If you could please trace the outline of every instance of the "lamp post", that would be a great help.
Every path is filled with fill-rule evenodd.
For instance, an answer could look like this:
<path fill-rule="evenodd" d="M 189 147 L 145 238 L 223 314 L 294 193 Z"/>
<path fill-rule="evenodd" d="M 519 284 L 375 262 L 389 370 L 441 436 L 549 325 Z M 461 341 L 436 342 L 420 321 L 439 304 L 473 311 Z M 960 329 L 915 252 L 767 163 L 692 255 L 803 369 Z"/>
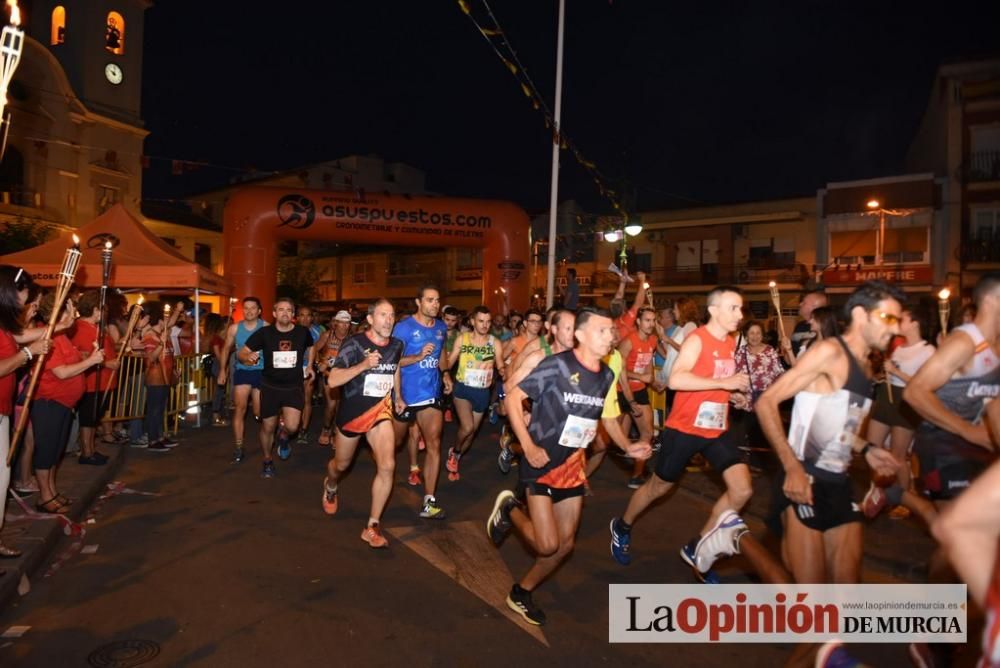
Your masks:
<path fill-rule="evenodd" d="M 10 122 L 10 111 L 6 108 L 8 89 L 20 60 L 23 49 L 24 31 L 20 29 L 20 12 L 16 0 L 7 0 L 6 4 L 10 9 L 10 22 L 4 26 L 0 35 L 0 127 L 0 160 L 5 152 Z"/>
<path fill-rule="evenodd" d="M 559 153 L 561 145 L 561 98 L 563 67 L 563 53 L 565 14 L 565 0 L 560 0 L 559 7 L 557 43 L 557 53 L 554 108 L 552 159 L 550 193 L 549 228 L 549 238 L 546 289 L 546 307 L 551 309 L 554 299 L 556 252 L 557 216 L 559 159 Z"/>
<path fill-rule="evenodd" d="M 885 210 L 881 208 L 881 203 L 876 199 L 872 199 L 867 202 L 867 206 L 873 213 L 877 211 L 879 218 L 879 232 L 877 237 L 876 252 L 876 265 L 881 266 L 884 264 L 884 249 L 885 227 Z"/>

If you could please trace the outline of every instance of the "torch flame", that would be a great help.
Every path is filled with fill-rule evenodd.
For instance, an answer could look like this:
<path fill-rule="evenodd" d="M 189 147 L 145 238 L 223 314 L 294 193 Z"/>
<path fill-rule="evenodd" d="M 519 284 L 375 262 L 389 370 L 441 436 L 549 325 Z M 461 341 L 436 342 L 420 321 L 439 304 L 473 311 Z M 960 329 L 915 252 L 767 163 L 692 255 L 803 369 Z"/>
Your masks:
<path fill-rule="evenodd" d="M 772 288 L 776 287 L 776 282 L 774 281 L 770 281 L 769 283 L 769 287 Z"/>
<path fill-rule="evenodd" d="M 6 4 L 10 11 L 10 25 L 19 26 L 21 22 L 20 10 L 17 3 L 17 0 L 6 0 Z"/>
<path fill-rule="evenodd" d="M 113 245 L 111 241 L 109 240 L 107 241 L 106 241 L 104 246 L 106 250 L 111 250 Z"/>
<path fill-rule="evenodd" d="M 938 294 L 939 299 L 942 301 L 947 301 L 950 297 L 950 290 L 947 288 L 943 288 Z"/>
<path fill-rule="evenodd" d="M 144 296 L 140 294 L 137 303 L 138 304 L 140 305 L 144 303 Z"/>
<path fill-rule="evenodd" d="M 79 245 L 80 241 L 79 237 L 75 234 L 73 234 L 72 237 L 74 244 L 75 245 Z"/>
<path fill-rule="evenodd" d="M 500 287 L 499 289 L 501 293 L 506 294 L 506 289 L 504 287 Z"/>
<path fill-rule="evenodd" d="M 648 282 L 644 282 L 643 287 L 643 288 L 647 290 L 650 288 L 650 284 Z"/>

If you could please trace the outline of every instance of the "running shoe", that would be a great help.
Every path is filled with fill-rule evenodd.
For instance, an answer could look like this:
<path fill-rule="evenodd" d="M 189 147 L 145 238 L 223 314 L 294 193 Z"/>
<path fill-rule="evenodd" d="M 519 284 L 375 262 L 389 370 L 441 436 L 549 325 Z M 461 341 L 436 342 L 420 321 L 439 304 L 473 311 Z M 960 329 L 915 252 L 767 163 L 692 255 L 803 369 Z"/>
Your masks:
<path fill-rule="evenodd" d="M 226 427 L 230 425 L 229 421 L 219 416 L 214 416 L 212 424 L 216 427 Z"/>
<path fill-rule="evenodd" d="M 814 665 L 818 668 L 864 668 L 864 664 L 849 654 L 842 644 L 841 640 L 832 640 L 823 644 L 820 648 L 817 654 Z"/>
<path fill-rule="evenodd" d="M 628 482 L 627 485 L 628 488 L 633 490 L 638 489 L 644 484 L 645 480 L 641 475 L 636 477 L 631 477 Z"/>
<path fill-rule="evenodd" d="M 630 531 L 625 531 L 620 527 L 620 518 L 613 518 L 610 523 L 611 542 L 610 544 L 612 557 L 620 564 L 624 566 L 629 565 L 631 561 L 630 550 Z"/>
<path fill-rule="evenodd" d="M 739 539 L 750 530 L 740 516 L 734 510 L 725 510 L 719 516 L 715 524 L 699 541 L 695 549 L 695 563 L 698 571 L 704 573 L 709 571 L 717 559 L 724 556 L 739 554 Z"/>
<path fill-rule="evenodd" d="M 491 425 L 496 425 L 499 419 L 499 415 L 496 402 L 491 403 L 488 411 L 488 420 Z"/>
<path fill-rule="evenodd" d="M 101 466 L 107 463 L 107 457 L 98 457 L 99 452 L 89 457 L 80 455 L 77 462 L 82 465 L 90 465 Z"/>
<path fill-rule="evenodd" d="M 439 506 L 435 498 L 432 497 L 426 500 L 419 515 L 421 518 L 430 519 L 445 519 L 445 510 Z"/>
<path fill-rule="evenodd" d="M 546 621 L 546 617 L 543 611 L 534 604 L 530 591 L 522 589 L 516 583 L 512 588 L 506 600 L 507 606 L 512 610 L 522 616 L 525 621 L 533 625 L 543 626 Z"/>
<path fill-rule="evenodd" d="M 382 534 L 378 524 L 368 526 L 361 534 L 361 539 L 368 543 L 373 548 L 384 548 L 388 547 L 388 541 Z"/>
<path fill-rule="evenodd" d="M 498 467 L 501 473 L 505 475 L 509 473 L 515 456 L 513 450 L 501 440 L 500 450 L 497 461 Z"/>
<path fill-rule="evenodd" d="M 283 427 L 279 429 L 277 437 L 277 453 L 280 459 L 284 461 L 290 457 L 291 451 L 291 446 L 289 436 L 286 430 Z"/>
<path fill-rule="evenodd" d="M 460 474 L 456 472 L 455 473 L 449 472 L 448 473 L 448 480 L 452 482 L 454 482 L 460 480 Z"/>
<path fill-rule="evenodd" d="M 140 449 L 144 449 L 148 447 L 149 443 L 148 436 L 144 435 L 139 438 L 140 439 L 130 441 L 130 447 Z"/>
<path fill-rule="evenodd" d="M 276 474 L 276 470 L 273 461 L 269 460 L 263 463 L 261 477 L 266 479 L 270 479 L 274 478 Z"/>
<path fill-rule="evenodd" d="M 883 489 L 872 482 L 867 492 L 864 497 L 861 505 L 864 515 L 869 519 L 874 519 L 884 508 L 887 504 L 888 500 L 886 495 Z"/>
<path fill-rule="evenodd" d="M 330 445 L 331 441 L 331 433 L 330 429 L 323 428 L 318 438 L 318 445 L 322 446 L 326 446 Z"/>
<path fill-rule="evenodd" d="M 323 486 L 322 507 L 325 513 L 329 515 L 335 515 L 338 509 L 338 495 L 337 491 L 331 491 L 328 487 L 328 478 L 324 478 Z"/>
<path fill-rule="evenodd" d="M 696 576 L 699 581 L 708 584 L 719 584 L 722 582 L 714 571 L 701 572 L 697 567 L 696 549 L 699 538 L 694 538 L 687 544 L 682 547 L 680 551 L 680 558 L 691 567 Z"/>
<path fill-rule="evenodd" d="M 509 490 L 504 490 L 499 493 L 495 500 L 494 506 L 486 524 L 487 535 L 495 546 L 499 546 L 513 526 L 510 517 L 510 513 L 518 504 L 514 493 Z"/>
<path fill-rule="evenodd" d="M 455 452 L 454 448 L 449 448 L 446 464 L 446 468 L 448 472 L 457 474 L 459 471 L 459 466 L 460 456 Z"/>
<path fill-rule="evenodd" d="M 889 519 L 894 520 L 899 520 L 906 519 L 910 516 L 911 512 L 908 508 L 902 505 L 898 505 L 893 507 L 888 514 Z"/>
<path fill-rule="evenodd" d="M 303 445 L 308 444 L 308 436 L 305 428 L 301 428 L 298 433 L 296 441 L 299 444 Z"/>
<path fill-rule="evenodd" d="M 168 435 L 164 434 L 161 440 L 167 448 L 171 448 L 176 447 L 180 442 L 173 438 Z"/>
<path fill-rule="evenodd" d="M 409 485 L 414 486 L 418 486 L 422 483 L 420 476 L 420 468 L 411 468 L 409 472 L 407 481 Z"/>
<path fill-rule="evenodd" d="M 243 461 L 245 455 L 242 447 L 237 446 L 234 450 L 232 459 L 232 463 L 239 463 Z"/>

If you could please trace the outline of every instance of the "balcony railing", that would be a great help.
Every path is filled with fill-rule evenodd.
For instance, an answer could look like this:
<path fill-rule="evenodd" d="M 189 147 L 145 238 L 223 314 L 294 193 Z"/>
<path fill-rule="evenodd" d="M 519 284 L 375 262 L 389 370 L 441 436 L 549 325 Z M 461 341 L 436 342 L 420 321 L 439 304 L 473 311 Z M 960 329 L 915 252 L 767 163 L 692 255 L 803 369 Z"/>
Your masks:
<path fill-rule="evenodd" d="M 1000 263 L 1000 246 L 997 242 L 985 239 L 973 239 L 963 243 L 961 247 L 961 256 L 964 263 Z"/>
<path fill-rule="evenodd" d="M 0 186 L 0 203 L 35 208 L 42 208 L 42 196 L 40 192 L 34 190 L 21 187 L 6 187 Z"/>
<path fill-rule="evenodd" d="M 804 264 L 798 264 L 779 266 L 719 265 L 703 265 L 699 267 L 654 267 L 651 272 L 647 272 L 654 287 L 675 287 L 687 285 L 717 285 L 724 284 L 737 285 L 766 284 L 770 282 L 803 284 L 812 277 Z M 596 289 L 615 290 L 619 282 L 618 275 L 606 271 L 595 273 L 592 283 Z"/>
<path fill-rule="evenodd" d="M 1000 180 L 1000 151 L 980 151 L 971 153 L 965 167 L 966 182 L 976 182 Z"/>

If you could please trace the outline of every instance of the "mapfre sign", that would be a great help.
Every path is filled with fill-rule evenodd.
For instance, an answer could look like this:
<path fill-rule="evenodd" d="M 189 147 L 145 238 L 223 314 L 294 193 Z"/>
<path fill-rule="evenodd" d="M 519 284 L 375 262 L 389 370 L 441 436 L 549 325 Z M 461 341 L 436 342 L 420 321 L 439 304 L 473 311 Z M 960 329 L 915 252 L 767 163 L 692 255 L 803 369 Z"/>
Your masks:
<path fill-rule="evenodd" d="M 851 285 L 858 284 L 871 280 L 881 280 L 894 283 L 905 284 L 930 284 L 934 278 L 931 265 L 912 265 L 898 266 L 864 266 L 860 268 L 844 269 L 829 269 L 823 272 L 822 282 L 827 285 Z"/>

